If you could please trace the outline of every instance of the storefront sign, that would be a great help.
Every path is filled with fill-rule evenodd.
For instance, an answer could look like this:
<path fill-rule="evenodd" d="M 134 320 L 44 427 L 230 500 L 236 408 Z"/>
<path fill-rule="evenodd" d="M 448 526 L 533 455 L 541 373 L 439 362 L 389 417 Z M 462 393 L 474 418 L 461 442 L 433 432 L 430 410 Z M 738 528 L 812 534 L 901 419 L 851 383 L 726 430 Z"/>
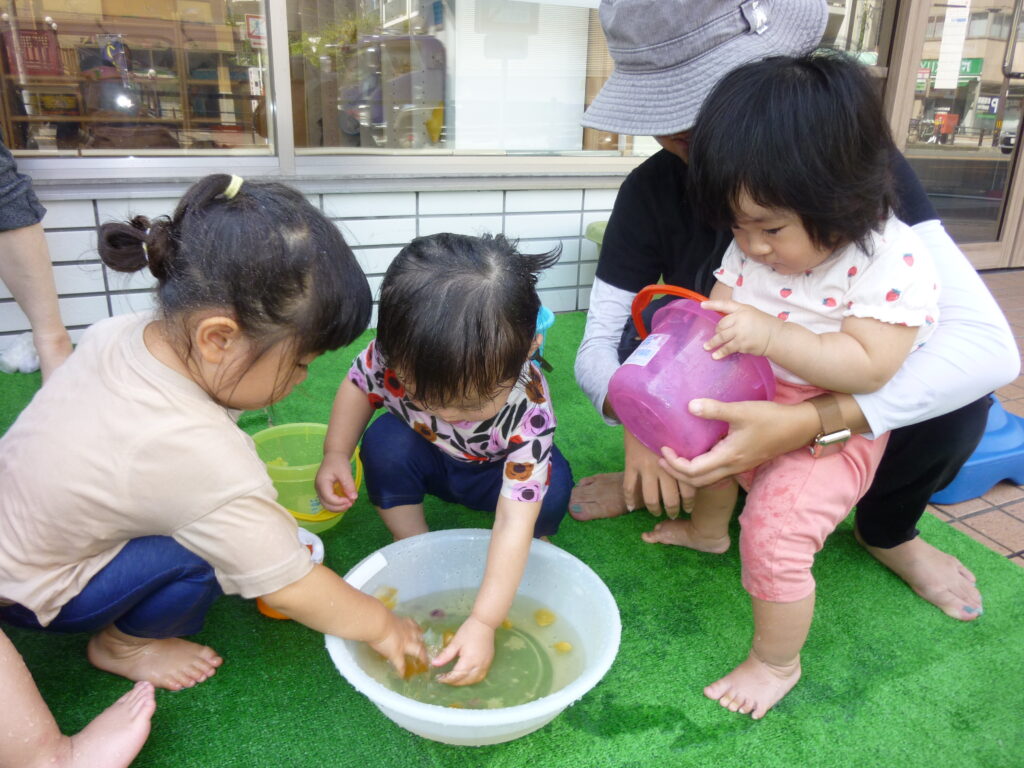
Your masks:
<path fill-rule="evenodd" d="M 245 14 L 246 26 L 246 36 L 254 48 L 266 48 L 266 43 L 267 37 L 265 16 L 257 14 Z"/>

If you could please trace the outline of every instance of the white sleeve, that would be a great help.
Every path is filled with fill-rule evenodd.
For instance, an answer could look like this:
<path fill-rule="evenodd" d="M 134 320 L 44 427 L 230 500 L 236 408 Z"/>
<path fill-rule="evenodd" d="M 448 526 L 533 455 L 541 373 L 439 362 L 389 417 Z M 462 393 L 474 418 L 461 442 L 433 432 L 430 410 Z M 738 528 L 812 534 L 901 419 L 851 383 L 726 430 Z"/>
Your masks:
<path fill-rule="evenodd" d="M 620 422 L 605 416 L 603 409 L 611 376 L 619 368 L 618 347 L 624 326 L 630 315 L 632 299 L 636 294 L 615 287 L 595 277 L 592 287 L 585 330 L 575 361 L 575 374 L 577 383 L 609 425 L 616 425 Z"/>
<path fill-rule="evenodd" d="M 932 255 L 941 286 L 938 326 L 925 345 L 910 355 L 894 377 L 879 391 L 854 396 L 874 435 L 951 412 L 1014 380 L 1020 371 L 1020 356 L 1006 318 L 978 274 L 937 220 L 928 220 L 913 227 Z"/>

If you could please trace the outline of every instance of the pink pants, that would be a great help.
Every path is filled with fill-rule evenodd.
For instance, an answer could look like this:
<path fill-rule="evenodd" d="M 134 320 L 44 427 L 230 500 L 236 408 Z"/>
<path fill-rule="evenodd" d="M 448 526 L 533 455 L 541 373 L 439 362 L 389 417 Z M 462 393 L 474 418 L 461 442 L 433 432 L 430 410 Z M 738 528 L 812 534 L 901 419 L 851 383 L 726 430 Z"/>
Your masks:
<path fill-rule="evenodd" d="M 739 520 L 741 525 L 740 546 L 743 587 L 754 597 L 771 602 L 793 602 L 811 595 L 816 587 L 811 571 L 815 555 L 822 547 L 826 538 L 848 514 L 870 486 L 888 440 L 888 432 L 873 441 L 856 434 L 848 440 L 841 452 L 815 459 L 805 447 L 783 455 L 739 476 L 738 481 L 749 492 Z M 793 384 L 778 379 L 775 402 L 790 404 L 801 402 L 823 392 L 819 388 Z"/>

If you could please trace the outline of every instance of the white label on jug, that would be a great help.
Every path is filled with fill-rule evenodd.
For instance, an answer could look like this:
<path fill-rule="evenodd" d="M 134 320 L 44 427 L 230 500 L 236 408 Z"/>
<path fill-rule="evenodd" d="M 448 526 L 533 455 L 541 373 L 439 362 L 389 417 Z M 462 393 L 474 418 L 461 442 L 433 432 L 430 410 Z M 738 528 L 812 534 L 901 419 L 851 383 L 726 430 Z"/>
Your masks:
<path fill-rule="evenodd" d="M 633 365 L 646 366 L 666 342 L 670 337 L 666 334 L 651 334 L 642 342 L 624 362 L 623 365 Z"/>

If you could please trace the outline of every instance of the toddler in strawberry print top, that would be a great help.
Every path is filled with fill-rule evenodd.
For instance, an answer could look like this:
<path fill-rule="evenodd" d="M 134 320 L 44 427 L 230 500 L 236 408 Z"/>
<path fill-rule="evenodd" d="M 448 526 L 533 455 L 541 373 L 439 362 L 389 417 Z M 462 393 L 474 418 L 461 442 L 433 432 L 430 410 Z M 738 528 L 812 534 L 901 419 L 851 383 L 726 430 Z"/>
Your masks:
<path fill-rule="evenodd" d="M 938 280 L 927 250 L 893 209 L 895 192 L 887 164 L 894 147 L 875 88 L 864 67 L 839 52 L 822 52 L 798 58 L 779 57 L 745 65 L 725 76 L 706 99 L 691 138 L 687 181 L 702 216 L 712 227 L 733 232 L 705 308 L 724 314 L 704 348 L 717 360 L 737 351 L 769 358 L 777 378 L 776 402 L 797 405 L 810 400 L 823 428 L 815 444 L 782 455 L 736 478 L 748 492 L 740 519 L 741 582 L 751 596 L 755 628 L 749 656 L 726 675 L 705 687 L 704 694 L 729 710 L 760 718 L 793 688 L 801 676 L 800 654 L 813 618 L 816 585 L 810 569 L 825 540 L 870 487 L 889 436 L 850 436 L 835 393 L 874 392 L 894 375 L 912 350 L 925 343 L 938 321 Z M 736 480 L 698 489 L 691 518 L 662 522 L 643 539 L 717 553 L 730 549 L 729 523 L 738 495 Z M 664 447 L 661 466 L 684 482 L 686 462 Z"/>
<path fill-rule="evenodd" d="M 547 384 L 539 367 L 531 359 L 542 338 L 535 331 L 540 302 L 536 289 L 537 274 L 557 261 L 559 250 L 539 255 L 522 254 L 503 235 L 475 237 L 444 233 L 411 241 L 390 264 L 381 287 L 377 337 L 356 357 L 338 390 L 328 427 L 324 458 L 315 480 L 318 493 L 327 510 L 346 510 L 357 498 L 349 461 L 359 441 L 368 496 L 396 540 L 428 531 L 423 502 L 428 494 L 448 502 L 495 514 L 484 577 L 470 615 L 432 664 L 437 668 L 457 659 L 454 667 L 437 678 L 452 685 L 469 685 L 485 678 L 494 656 L 494 631 L 506 618 L 524 570 L 532 538 L 555 534 L 566 511 L 573 483 L 571 468 L 554 443 L 556 421 Z M 376 410 L 386 411 L 370 424 Z"/>
<path fill-rule="evenodd" d="M 733 240 L 723 256 L 722 266 L 713 273 L 720 283 L 732 289 L 731 301 L 752 306 L 769 316 L 798 325 L 817 334 L 839 332 L 845 318 L 867 318 L 898 326 L 907 326 L 917 329 L 912 349 L 920 348 L 931 335 L 938 319 L 938 279 L 930 256 L 915 231 L 891 215 L 880 230 L 867 233 L 867 248 L 851 243 L 837 249 L 815 266 L 811 258 L 801 264 L 802 270 L 788 269 L 759 258 L 758 245 L 750 246 L 751 238 L 746 238 L 747 248 L 754 248 L 749 257 L 740 244 L 742 235 Z M 772 360 L 776 377 L 790 382 L 806 384 L 807 380 Z M 743 229 L 739 223 L 733 231 Z"/>

